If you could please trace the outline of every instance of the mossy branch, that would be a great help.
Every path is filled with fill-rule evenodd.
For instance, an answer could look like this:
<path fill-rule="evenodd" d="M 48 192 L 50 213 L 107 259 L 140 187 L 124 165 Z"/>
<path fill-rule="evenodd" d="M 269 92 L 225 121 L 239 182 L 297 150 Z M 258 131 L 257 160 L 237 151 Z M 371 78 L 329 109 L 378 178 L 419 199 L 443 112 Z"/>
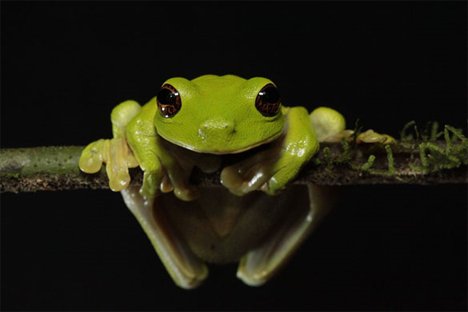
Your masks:
<path fill-rule="evenodd" d="M 369 144 L 351 145 L 347 142 L 321 144 L 321 150 L 300 174 L 294 183 L 303 183 L 310 182 L 320 185 L 396 184 L 417 184 L 421 185 L 455 183 L 468 183 L 468 143 L 463 136 L 458 141 L 450 140 L 426 142 L 400 141 L 391 145 Z M 96 174 L 84 174 L 78 167 L 78 162 L 83 146 L 68 146 L 64 147 L 48 147 L 0 149 L 0 192 L 25 192 L 45 190 L 99 189 L 109 189 L 108 180 L 104 168 Z M 192 175 L 192 183 L 200 185 L 210 185 L 219 184 L 219 172 L 208 174 L 195 170 Z M 142 174 L 140 169 L 132 169 L 130 173 L 133 181 L 141 184 Z"/>

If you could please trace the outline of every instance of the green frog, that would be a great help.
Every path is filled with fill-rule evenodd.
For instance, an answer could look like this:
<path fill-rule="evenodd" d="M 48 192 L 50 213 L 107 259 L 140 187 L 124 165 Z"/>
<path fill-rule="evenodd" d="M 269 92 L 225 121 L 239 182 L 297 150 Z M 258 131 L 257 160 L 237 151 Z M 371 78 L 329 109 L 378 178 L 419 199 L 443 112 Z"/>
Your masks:
<path fill-rule="evenodd" d="M 105 162 L 110 188 L 114 191 L 121 191 L 126 204 L 143 228 L 168 272 L 177 285 L 185 289 L 198 287 L 208 275 L 207 263 L 227 263 L 239 261 L 237 276 L 248 285 L 257 286 L 264 284 L 284 265 L 301 243 L 331 209 L 331 196 L 325 188 L 310 184 L 302 185 L 290 185 L 293 180 L 319 149 L 319 142 L 339 142 L 343 136 L 349 138 L 353 132 L 345 129 L 345 118 L 332 108 L 318 107 L 310 113 L 303 107 L 284 107 L 277 86 L 270 79 L 258 77 L 246 79 L 233 75 L 205 75 L 192 80 L 176 77 L 164 82 L 156 96 L 143 106 L 134 101 L 125 101 L 114 108 L 111 114 L 113 138 L 95 141 L 84 149 L 78 165 L 85 173 L 97 173 Z M 190 183 L 190 175 L 195 167 L 204 172 L 214 172 L 220 169 L 221 187 L 195 186 Z M 391 137 L 369 131 L 357 137 L 359 141 L 391 143 Z M 128 169 L 139 166 L 144 173 L 142 187 L 132 185 Z"/>

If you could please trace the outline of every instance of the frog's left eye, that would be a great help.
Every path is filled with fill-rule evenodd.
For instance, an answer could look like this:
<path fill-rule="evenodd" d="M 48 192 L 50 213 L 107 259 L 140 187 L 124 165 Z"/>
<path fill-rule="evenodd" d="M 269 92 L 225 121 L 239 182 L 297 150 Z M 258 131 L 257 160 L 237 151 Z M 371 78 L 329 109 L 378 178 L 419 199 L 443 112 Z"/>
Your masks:
<path fill-rule="evenodd" d="M 166 118 L 170 118 L 177 114 L 181 108 L 181 100 L 179 92 L 170 84 L 164 84 L 159 91 L 157 95 L 157 102 L 158 108 L 161 114 Z"/>
<path fill-rule="evenodd" d="M 277 115 L 280 110 L 281 98 L 278 90 L 274 84 L 270 83 L 262 88 L 258 94 L 255 103 L 257 109 L 263 116 L 267 117 L 271 117 Z"/>

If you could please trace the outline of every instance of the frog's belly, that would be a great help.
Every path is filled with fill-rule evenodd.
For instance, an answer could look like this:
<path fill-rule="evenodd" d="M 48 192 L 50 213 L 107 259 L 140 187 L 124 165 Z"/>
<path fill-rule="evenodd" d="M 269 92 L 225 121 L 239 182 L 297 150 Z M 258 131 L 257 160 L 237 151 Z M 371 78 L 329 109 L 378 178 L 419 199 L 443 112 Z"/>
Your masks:
<path fill-rule="evenodd" d="M 158 216 L 165 218 L 164 224 L 175 230 L 175 235 L 186 242 L 195 255 L 206 262 L 215 263 L 226 263 L 236 261 L 267 238 L 270 231 L 275 231 L 275 227 L 284 220 L 290 219 L 292 213 L 299 217 L 306 215 L 309 209 L 309 197 L 306 185 L 295 185 L 290 187 L 279 196 L 269 196 L 261 192 L 254 192 L 242 197 L 235 196 L 222 186 L 216 187 L 204 187 L 200 189 L 200 196 L 198 200 L 190 202 L 184 202 L 176 198 L 172 192 L 157 197 L 154 208 L 159 210 Z M 289 218 L 284 217 L 287 213 Z"/>

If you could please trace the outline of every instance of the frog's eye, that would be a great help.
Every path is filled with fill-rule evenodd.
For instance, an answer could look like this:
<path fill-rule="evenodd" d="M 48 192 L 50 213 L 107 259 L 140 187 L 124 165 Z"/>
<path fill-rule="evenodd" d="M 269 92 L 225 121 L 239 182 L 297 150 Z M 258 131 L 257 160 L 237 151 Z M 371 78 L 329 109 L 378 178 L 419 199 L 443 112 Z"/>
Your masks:
<path fill-rule="evenodd" d="M 157 95 L 157 102 L 158 108 L 161 114 L 166 118 L 170 118 L 177 114 L 181 108 L 181 100 L 179 92 L 170 84 L 164 84 L 159 91 Z"/>
<path fill-rule="evenodd" d="M 271 83 L 269 83 L 262 88 L 258 94 L 256 98 L 255 105 L 257 109 L 262 115 L 266 117 L 270 117 L 274 116 L 279 112 L 280 108 L 281 100 L 280 95 L 276 86 Z"/>

